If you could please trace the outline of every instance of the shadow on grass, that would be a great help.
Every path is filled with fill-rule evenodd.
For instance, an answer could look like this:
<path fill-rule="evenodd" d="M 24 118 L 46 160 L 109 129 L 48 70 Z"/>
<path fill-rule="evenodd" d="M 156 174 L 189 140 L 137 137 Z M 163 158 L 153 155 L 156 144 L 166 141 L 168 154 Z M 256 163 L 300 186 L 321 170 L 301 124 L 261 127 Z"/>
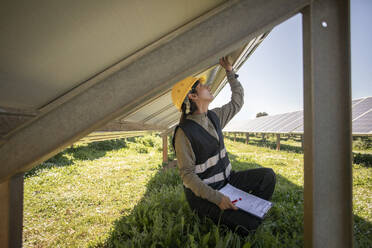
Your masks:
<path fill-rule="evenodd" d="M 364 167 L 372 167 L 372 154 L 359 153 L 353 152 L 353 163 L 358 164 Z"/>
<path fill-rule="evenodd" d="M 146 192 L 131 212 L 121 217 L 114 222 L 109 235 L 105 240 L 95 244 L 91 244 L 90 247 L 217 247 L 241 247 L 246 243 L 250 243 L 252 247 L 303 247 L 304 243 L 303 236 L 303 188 L 292 183 L 284 177 L 278 174 L 276 187 L 271 201 L 275 203 L 263 222 L 254 234 L 244 237 L 234 233 L 224 226 L 217 226 L 208 218 L 200 219 L 195 212 L 191 211 L 185 197 L 181 180 L 177 168 L 162 170 L 160 164 L 158 173 L 148 182 Z M 354 215 L 354 236 L 359 247 L 368 247 L 369 241 L 365 234 L 372 229 L 372 224 L 360 217 Z M 234 154 L 228 154 L 235 171 L 258 168 L 263 167 L 258 163 L 239 162 Z"/>
<path fill-rule="evenodd" d="M 25 173 L 25 178 L 34 176 L 39 171 L 46 168 L 60 167 L 73 165 L 75 160 L 94 160 L 99 158 L 105 156 L 107 151 L 118 150 L 122 148 L 126 147 L 125 139 L 118 139 L 114 140 L 99 141 L 90 143 L 84 146 L 70 147 L 57 154 L 44 162 L 36 166 L 29 171 Z"/>

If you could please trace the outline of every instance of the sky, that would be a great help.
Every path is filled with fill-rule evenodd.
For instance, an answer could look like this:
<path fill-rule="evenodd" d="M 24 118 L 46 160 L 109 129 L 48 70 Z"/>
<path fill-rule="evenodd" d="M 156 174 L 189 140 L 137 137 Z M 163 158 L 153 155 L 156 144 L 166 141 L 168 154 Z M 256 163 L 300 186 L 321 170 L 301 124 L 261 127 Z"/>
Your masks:
<path fill-rule="evenodd" d="M 257 112 L 265 112 L 271 115 L 303 110 L 303 73 L 302 40 L 302 14 L 297 14 L 278 25 L 274 28 L 242 66 L 237 70 L 238 78 L 244 89 L 244 104 L 241 110 L 232 118 L 231 123 L 239 122 L 243 120 L 254 119 Z M 370 27 L 372 23 L 372 0 L 350 0 L 351 61 L 351 71 L 352 99 L 355 99 L 372 95 L 372 51 L 370 46 L 372 43 L 372 32 Z M 209 109 L 222 106 L 231 100 L 231 89 L 228 83 L 215 98 L 209 106 Z"/>

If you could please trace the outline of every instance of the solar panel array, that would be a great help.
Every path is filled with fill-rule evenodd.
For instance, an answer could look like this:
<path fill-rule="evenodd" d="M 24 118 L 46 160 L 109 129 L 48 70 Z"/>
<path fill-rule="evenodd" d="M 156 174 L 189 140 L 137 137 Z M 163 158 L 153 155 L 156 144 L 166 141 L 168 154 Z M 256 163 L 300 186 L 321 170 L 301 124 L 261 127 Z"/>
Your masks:
<path fill-rule="evenodd" d="M 267 133 L 295 133 L 302 134 L 304 129 L 303 126 L 303 111 L 302 110 L 287 113 L 261 117 L 251 120 L 243 121 L 239 123 L 228 123 L 223 130 L 225 132 L 244 132 Z M 363 98 L 352 100 L 352 131 L 353 135 L 372 135 L 372 97 L 365 97 Z"/>

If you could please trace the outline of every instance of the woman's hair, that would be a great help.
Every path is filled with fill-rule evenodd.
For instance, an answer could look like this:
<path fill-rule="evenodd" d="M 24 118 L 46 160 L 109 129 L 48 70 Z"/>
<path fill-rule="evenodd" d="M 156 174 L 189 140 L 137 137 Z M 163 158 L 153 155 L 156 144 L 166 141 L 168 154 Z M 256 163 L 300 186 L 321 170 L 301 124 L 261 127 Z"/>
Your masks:
<path fill-rule="evenodd" d="M 192 93 L 196 93 L 197 94 L 196 88 L 199 83 L 199 80 L 197 80 L 193 85 L 191 89 L 187 94 L 186 96 L 187 100 L 184 100 L 186 101 L 188 100 L 190 105 L 190 109 L 189 113 L 186 113 L 186 104 L 187 103 L 183 102 L 181 106 L 182 114 L 179 123 L 180 124 L 184 122 L 187 116 L 192 114 L 197 110 L 197 106 L 195 102 L 194 102 L 189 98 L 188 98 L 188 94 Z"/>

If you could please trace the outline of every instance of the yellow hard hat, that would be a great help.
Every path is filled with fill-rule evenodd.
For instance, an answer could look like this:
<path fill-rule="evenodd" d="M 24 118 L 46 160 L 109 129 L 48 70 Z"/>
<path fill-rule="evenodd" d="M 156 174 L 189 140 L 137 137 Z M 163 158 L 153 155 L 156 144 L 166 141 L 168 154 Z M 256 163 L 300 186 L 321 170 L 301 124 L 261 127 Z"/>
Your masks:
<path fill-rule="evenodd" d="M 205 84 L 206 80 L 206 77 L 207 76 L 203 75 L 199 77 L 194 77 L 190 76 L 178 82 L 173 86 L 171 94 L 173 103 L 177 108 L 180 112 L 181 111 L 181 107 L 184 100 L 194 83 L 195 83 L 198 79 L 201 84 Z"/>

